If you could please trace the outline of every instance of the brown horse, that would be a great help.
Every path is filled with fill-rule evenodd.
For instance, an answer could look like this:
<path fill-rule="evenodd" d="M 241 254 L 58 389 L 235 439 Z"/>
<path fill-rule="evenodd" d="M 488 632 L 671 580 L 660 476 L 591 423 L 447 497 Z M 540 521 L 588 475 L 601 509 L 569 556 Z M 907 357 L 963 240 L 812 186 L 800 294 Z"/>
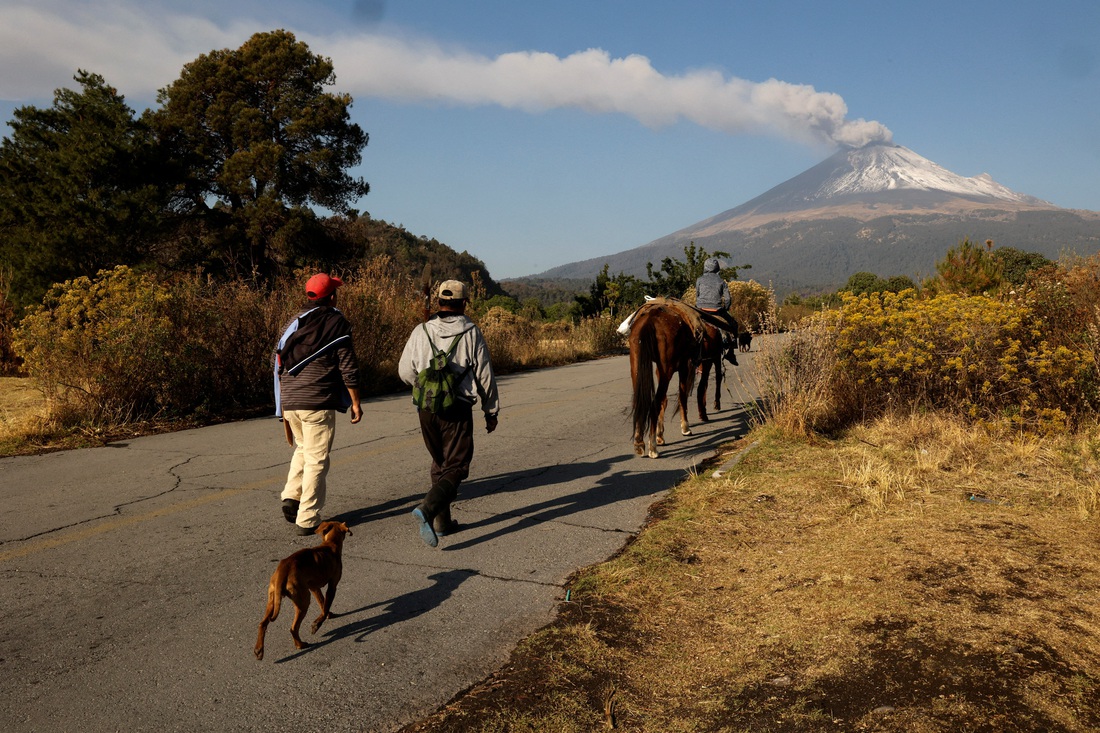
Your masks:
<path fill-rule="evenodd" d="M 649 302 L 637 311 L 630 326 L 629 344 L 633 395 L 632 407 L 634 431 L 633 438 L 635 454 L 658 458 L 657 445 L 664 445 L 664 416 L 667 405 L 667 393 L 673 373 L 679 376 L 678 404 L 682 435 L 691 435 L 686 415 L 687 403 L 702 349 L 711 350 L 710 340 L 700 331 L 701 340 L 697 338 L 689 307 L 676 301 Z M 717 353 L 721 356 L 721 344 L 718 338 Z"/>

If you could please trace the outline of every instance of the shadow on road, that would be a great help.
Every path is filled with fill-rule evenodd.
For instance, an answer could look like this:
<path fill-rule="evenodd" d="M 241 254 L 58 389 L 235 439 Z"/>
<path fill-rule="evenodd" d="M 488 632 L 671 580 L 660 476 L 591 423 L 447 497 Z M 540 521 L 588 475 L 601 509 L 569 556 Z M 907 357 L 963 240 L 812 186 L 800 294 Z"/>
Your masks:
<path fill-rule="evenodd" d="M 461 532 L 469 532 L 499 525 L 491 532 L 455 542 L 449 541 L 443 551 L 456 551 L 475 546 L 544 522 L 559 521 L 569 516 L 621 501 L 658 493 L 669 488 L 684 477 L 685 469 L 679 466 L 664 468 L 661 459 L 653 460 L 627 454 L 603 460 L 544 466 L 487 477 L 465 483 L 460 490 L 460 499 L 467 501 L 489 495 L 540 488 L 555 484 L 566 484 L 589 477 L 599 477 L 595 485 L 580 492 L 559 496 L 529 505 L 522 510 L 502 513 L 462 526 Z M 715 419 L 696 427 L 695 435 L 678 437 L 675 443 L 664 446 L 662 454 L 669 457 L 685 454 L 698 454 L 703 447 L 717 448 L 720 444 L 734 440 L 748 432 L 749 424 L 745 412 L 739 412 L 719 425 Z"/>
<path fill-rule="evenodd" d="M 463 582 L 479 573 L 475 570 L 463 569 L 454 569 L 435 573 L 427 578 L 433 583 L 427 587 L 406 593 L 389 600 L 371 604 L 352 611 L 340 613 L 328 620 L 330 624 L 383 607 L 384 611 L 371 617 L 345 624 L 324 633 L 325 639 L 295 653 L 279 659 L 276 663 L 293 661 L 305 654 L 334 642 L 351 637 L 357 642 L 363 642 L 372 633 L 431 611 L 446 601 Z"/>

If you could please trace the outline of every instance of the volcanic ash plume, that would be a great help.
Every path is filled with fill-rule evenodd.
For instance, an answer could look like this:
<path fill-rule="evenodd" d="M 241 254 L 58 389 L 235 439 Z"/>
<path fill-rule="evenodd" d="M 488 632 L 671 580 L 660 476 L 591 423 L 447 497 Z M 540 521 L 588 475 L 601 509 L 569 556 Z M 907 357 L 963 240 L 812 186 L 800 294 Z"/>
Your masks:
<path fill-rule="evenodd" d="M 595 113 L 625 114 L 654 129 L 685 120 L 729 134 L 769 134 L 804 142 L 858 147 L 875 142 L 891 142 L 891 132 L 877 121 L 847 120 L 847 107 L 841 96 L 773 79 L 756 83 L 704 69 L 670 77 L 657 71 L 646 57 L 635 55 L 613 59 L 604 50 L 592 49 L 563 57 L 541 52 L 515 52 L 491 58 L 378 36 L 361 36 L 328 43 L 340 72 L 340 85 L 355 93 L 414 101 L 427 101 L 466 105 L 495 105 L 532 112 L 571 107 Z"/>

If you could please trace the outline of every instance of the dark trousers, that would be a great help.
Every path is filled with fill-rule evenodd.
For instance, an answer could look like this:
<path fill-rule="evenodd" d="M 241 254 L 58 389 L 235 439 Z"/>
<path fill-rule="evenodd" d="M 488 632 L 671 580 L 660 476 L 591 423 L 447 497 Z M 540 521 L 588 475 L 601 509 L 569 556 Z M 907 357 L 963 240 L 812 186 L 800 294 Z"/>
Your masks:
<path fill-rule="evenodd" d="M 712 323 L 727 332 L 736 334 L 738 330 L 738 324 L 726 308 L 718 309 L 700 309 L 705 315 L 705 320 L 709 319 L 713 319 Z"/>
<path fill-rule="evenodd" d="M 461 403 L 444 413 L 436 414 L 426 410 L 419 410 L 419 416 L 422 436 L 432 459 L 431 474 L 431 487 L 420 506 L 429 519 L 439 515 L 449 517 L 450 504 L 456 498 L 459 484 L 468 476 L 474 450 L 472 405 Z"/>

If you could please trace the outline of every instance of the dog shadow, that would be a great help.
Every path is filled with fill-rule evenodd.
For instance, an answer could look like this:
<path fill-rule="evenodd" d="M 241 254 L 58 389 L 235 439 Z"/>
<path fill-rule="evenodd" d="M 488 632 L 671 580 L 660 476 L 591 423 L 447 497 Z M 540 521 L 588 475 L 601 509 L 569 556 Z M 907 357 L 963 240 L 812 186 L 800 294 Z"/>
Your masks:
<path fill-rule="evenodd" d="M 362 614 L 384 607 L 382 612 L 371 617 L 345 624 L 324 633 L 322 641 L 310 642 L 310 646 L 277 660 L 276 663 L 289 662 L 331 643 L 351 637 L 357 642 L 364 642 L 370 634 L 389 626 L 403 622 L 424 614 L 436 608 L 449 598 L 460 585 L 471 577 L 478 575 L 477 571 L 469 569 L 454 569 L 436 573 L 427 577 L 433 583 L 426 587 L 403 594 L 387 601 L 370 604 L 354 610 L 333 614 L 326 623 Z"/>

